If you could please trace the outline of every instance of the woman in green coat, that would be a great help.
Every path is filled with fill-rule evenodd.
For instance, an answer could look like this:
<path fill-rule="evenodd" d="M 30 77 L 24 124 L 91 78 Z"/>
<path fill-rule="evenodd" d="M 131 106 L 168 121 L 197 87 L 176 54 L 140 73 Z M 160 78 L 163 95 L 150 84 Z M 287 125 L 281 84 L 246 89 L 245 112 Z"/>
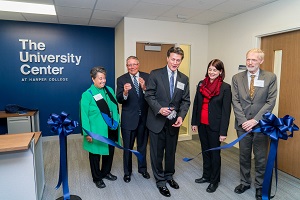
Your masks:
<path fill-rule="evenodd" d="M 120 140 L 119 127 L 120 119 L 118 110 L 118 106 L 114 92 L 111 87 L 105 86 L 106 82 L 106 70 L 102 67 L 95 67 L 91 69 L 90 73 L 93 83 L 90 88 L 83 93 L 80 103 L 81 111 L 81 118 L 82 128 L 110 139 L 120 144 Z M 89 158 L 92 177 L 94 182 L 98 188 L 104 188 L 106 186 L 102 179 L 107 179 L 113 181 L 118 178 L 110 173 L 112 165 L 114 152 L 114 147 L 94 139 L 91 137 L 83 130 L 83 149 L 89 152 Z M 102 164 L 100 169 L 100 159 L 102 159 Z"/>

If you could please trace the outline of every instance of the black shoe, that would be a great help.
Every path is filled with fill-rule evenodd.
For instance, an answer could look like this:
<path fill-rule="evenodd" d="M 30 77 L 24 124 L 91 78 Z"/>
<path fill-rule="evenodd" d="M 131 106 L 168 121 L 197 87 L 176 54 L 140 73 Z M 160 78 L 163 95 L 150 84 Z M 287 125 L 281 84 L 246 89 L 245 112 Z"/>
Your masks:
<path fill-rule="evenodd" d="M 105 188 L 106 186 L 102 179 L 98 181 L 93 181 L 98 188 Z"/>
<path fill-rule="evenodd" d="M 171 196 L 170 192 L 166 186 L 162 186 L 164 187 L 158 187 L 159 191 L 162 195 L 166 197 L 170 197 Z"/>
<path fill-rule="evenodd" d="M 177 182 L 173 179 L 169 180 L 167 180 L 167 181 L 171 187 L 175 189 L 179 189 L 179 186 Z"/>
<path fill-rule="evenodd" d="M 241 184 L 237 186 L 234 191 L 235 193 L 240 194 L 244 193 L 246 190 L 250 189 L 250 185 L 248 186 Z"/>
<path fill-rule="evenodd" d="M 218 183 L 213 183 L 215 184 L 211 183 L 210 183 L 206 190 L 208 193 L 212 193 L 215 192 L 218 187 Z"/>
<path fill-rule="evenodd" d="M 117 176 L 115 176 L 110 173 L 108 173 L 104 178 L 108 180 L 113 181 L 117 180 Z"/>
<path fill-rule="evenodd" d="M 150 179 L 150 176 L 148 172 L 143 172 L 141 173 L 144 178 L 146 179 Z"/>
<path fill-rule="evenodd" d="M 128 183 L 132 180 L 131 179 L 130 175 L 124 175 L 124 176 L 123 180 L 127 183 Z"/>
<path fill-rule="evenodd" d="M 257 188 L 256 191 L 256 196 L 255 194 L 256 200 L 262 200 L 262 189 L 261 188 Z"/>
<path fill-rule="evenodd" d="M 195 179 L 195 182 L 198 183 L 204 183 L 209 182 L 209 179 L 202 177 L 198 179 Z"/>

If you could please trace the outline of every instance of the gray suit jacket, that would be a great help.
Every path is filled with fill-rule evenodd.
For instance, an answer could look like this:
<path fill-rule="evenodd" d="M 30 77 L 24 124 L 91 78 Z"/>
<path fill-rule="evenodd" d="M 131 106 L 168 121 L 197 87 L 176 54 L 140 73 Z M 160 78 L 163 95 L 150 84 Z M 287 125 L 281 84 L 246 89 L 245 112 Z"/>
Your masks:
<path fill-rule="evenodd" d="M 243 131 L 241 124 L 248 120 L 253 119 L 257 121 L 262 120 L 262 115 L 268 112 L 272 112 L 275 105 L 277 94 L 277 79 L 275 74 L 270 72 L 266 71 L 260 69 L 258 80 L 263 80 L 264 82 L 263 87 L 259 87 L 255 86 L 255 90 L 253 99 L 251 100 L 249 92 L 248 80 L 247 75 L 247 71 L 241 72 L 233 76 L 231 85 L 232 89 L 232 100 L 233 108 L 235 115 L 235 128 L 238 130 Z"/>
<path fill-rule="evenodd" d="M 177 117 L 180 116 L 184 119 L 188 111 L 190 105 L 190 101 L 189 84 L 188 77 L 181 72 L 177 71 L 177 75 L 175 87 L 172 99 L 171 100 L 170 94 L 167 67 L 166 65 L 165 67 L 151 71 L 147 84 L 147 88 L 145 94 L 145 98 L 148 103 L 149 107 L 147 121 L 147 126 L 151 131 L 155 133 L 159 133 L 162 129 L 167 119 L 166 117 L 159 114 L 159 110 L 163 107 L 174 107 L 177 112 Z M 180 81 L 185 87 L 181 89 L 177 86 Z M 179 128 L 174 128 L 174 133 L 178 131 L 175 130 Z M 172 132 L 171 127 L 170 132 Z M 173 119 L 176 120 L 177 118 Z"/>

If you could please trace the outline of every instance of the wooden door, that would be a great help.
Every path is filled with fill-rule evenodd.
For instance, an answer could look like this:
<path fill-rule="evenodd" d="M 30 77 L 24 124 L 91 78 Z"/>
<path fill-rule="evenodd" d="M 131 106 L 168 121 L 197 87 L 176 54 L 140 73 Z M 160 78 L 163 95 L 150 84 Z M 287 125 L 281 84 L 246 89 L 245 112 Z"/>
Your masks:
<path fill-rule="evenodd" d="M 288 114 L 296 119 L 293 123 L 300 125 L 300 77 L 300 31 L 293 31 L 285 33 L 264 37 L 261 39 L 261 47 L 265 54 L 265 61 L 261 67 L 269 71 L 273 71 L 274 61 L 274 52 L 277 50 L 282 50 L 282 55 L 281 74 L 276 76 L 280 81 L 280 88 L 279 99 L 276 100 L 279 101 L 278 117 L 283 117 Z M 300 131 L 294 132 L 294 137 L 287 140 L 280 140 L 278 150 L 278 168 L 283 171 L 300 179 L 300 158 L 299 154 L 300 150 Z"/>
<path fill-rule="evenodd" d="M 145 51 L 145 45 L 148 45 L 144 43 L 136 43 L 136 55 L 139 59 L 140 63 L 140 68 L 139 66 L 140 71 L 146 72 L 150 74 L 151 70 L 164 67 L 167 63 L 167 53 L 168 49 L 175 46 L 174 44 L 161 44 L 161 51 Z"/>

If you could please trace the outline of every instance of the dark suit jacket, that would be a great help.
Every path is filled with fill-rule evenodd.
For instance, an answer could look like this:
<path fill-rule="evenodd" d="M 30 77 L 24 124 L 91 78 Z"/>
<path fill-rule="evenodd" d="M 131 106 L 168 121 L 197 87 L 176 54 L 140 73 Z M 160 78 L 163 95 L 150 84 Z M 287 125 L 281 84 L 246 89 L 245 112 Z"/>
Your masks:
<path fill-rule="evenodd" d="M 253 99 L 250 98 L 248 82 L 247 71 L 241 72 L 233 76 L 232 81 L 232 100 L 233 108 L 235 115 L 235 128 L 238 130 L 243 131 L 241 124 L 245 122 L 250 119 L 254 119 L 258 121 L 262 119 L 262 115 L 268 112 L 272 112 L 273 108 L 274 108 L 277 96 L 277 79 L 275 74 L 270 72 L 266 71 L 260 69 L 258 80 L 263 80 L 264 82 L 263 87 L 256 87 L 255 85 L 255 90 Z"/>
<path fill-rule="evenodd" d="M 142 121 L 146 124 L 146 120 L 148 109 L 148 105 L 144 98 L 144 93 L 141 88 L 140 86 L 139 89 L 139 97 L 137 94 L 133 83 L 129 73 L 127 73 L 117 78 L 117 92 L 116 96 L 117 100 L 121 105 L 122 103 L 121 123 L 121 127 L 128 130 L 134 130 L 137 128 L 139 121 L 139 108 L 141 111 L 141 115 L 143 119 Z M 132 89 L 128 91 L 128 96 L 127 100 L 124 100 L 123 93 L 124 89 L 124 85 L 125 83 L 129 83 L 132 85 Z M 139 76 L 144 79 L 146 83 L 147 83 L 149 75 L 148 73 L 140 72 L 139 71 Z"/>
<path fill-rule="evenodd" d="M 227 136 L 227 131 L 228 129 L 231 110 L 231 100 L 232 98 L 230 85 L 224 82 L 223 82 L 220 88 L 220 94 L 217 96 L 212 97 L 209 102 L 209 109 L 208 107 L 209 113 L 208 115 L 209 119 L 209 124 L 210 128 L 214 131 L 219 132 L 219 134 L 223 136 Z M 192 126 L 196 126 L 200 125 L 201 115 L 202 105 L 204 96 L 200 93 L 200 86 L 202 82 L 203 81 L 200 81 L 197 87 L 193 106 L 193 111 L 191 123 Z"/>
<path fill-rule="evenodd" d="M 174 107 L 177 112 L 177 117 L 180 116 L 184 119 L 188 111 L 190 104 L 189 84 L 188 77 L 181 72 L 177 71 L 177 75 L 175 87 L 172 99 L 171 100 L 168 74 L 167 69 L 167 65 L 165 67 L 151 71 L 147 85 L 147 88 L 145 94 L 145 98 L 149 105 L 149 108 L 147 120 L 147 124 L 148 129 L 155 133 L 159 133 L 162 129 L 167 119 L 166 117 L 159 114 L 159 110 L 163 107 Z M 178 128 L 170 127 L 170 131 L 172 135 L 172 128 L 174 131 L 174 133 L 178 132 Z M 179 82 L 183 84 L 183 89 L 178 88 L 178 84 Z M 177 118 L 176 118 L 171 122 L 175 122 Z"/>

